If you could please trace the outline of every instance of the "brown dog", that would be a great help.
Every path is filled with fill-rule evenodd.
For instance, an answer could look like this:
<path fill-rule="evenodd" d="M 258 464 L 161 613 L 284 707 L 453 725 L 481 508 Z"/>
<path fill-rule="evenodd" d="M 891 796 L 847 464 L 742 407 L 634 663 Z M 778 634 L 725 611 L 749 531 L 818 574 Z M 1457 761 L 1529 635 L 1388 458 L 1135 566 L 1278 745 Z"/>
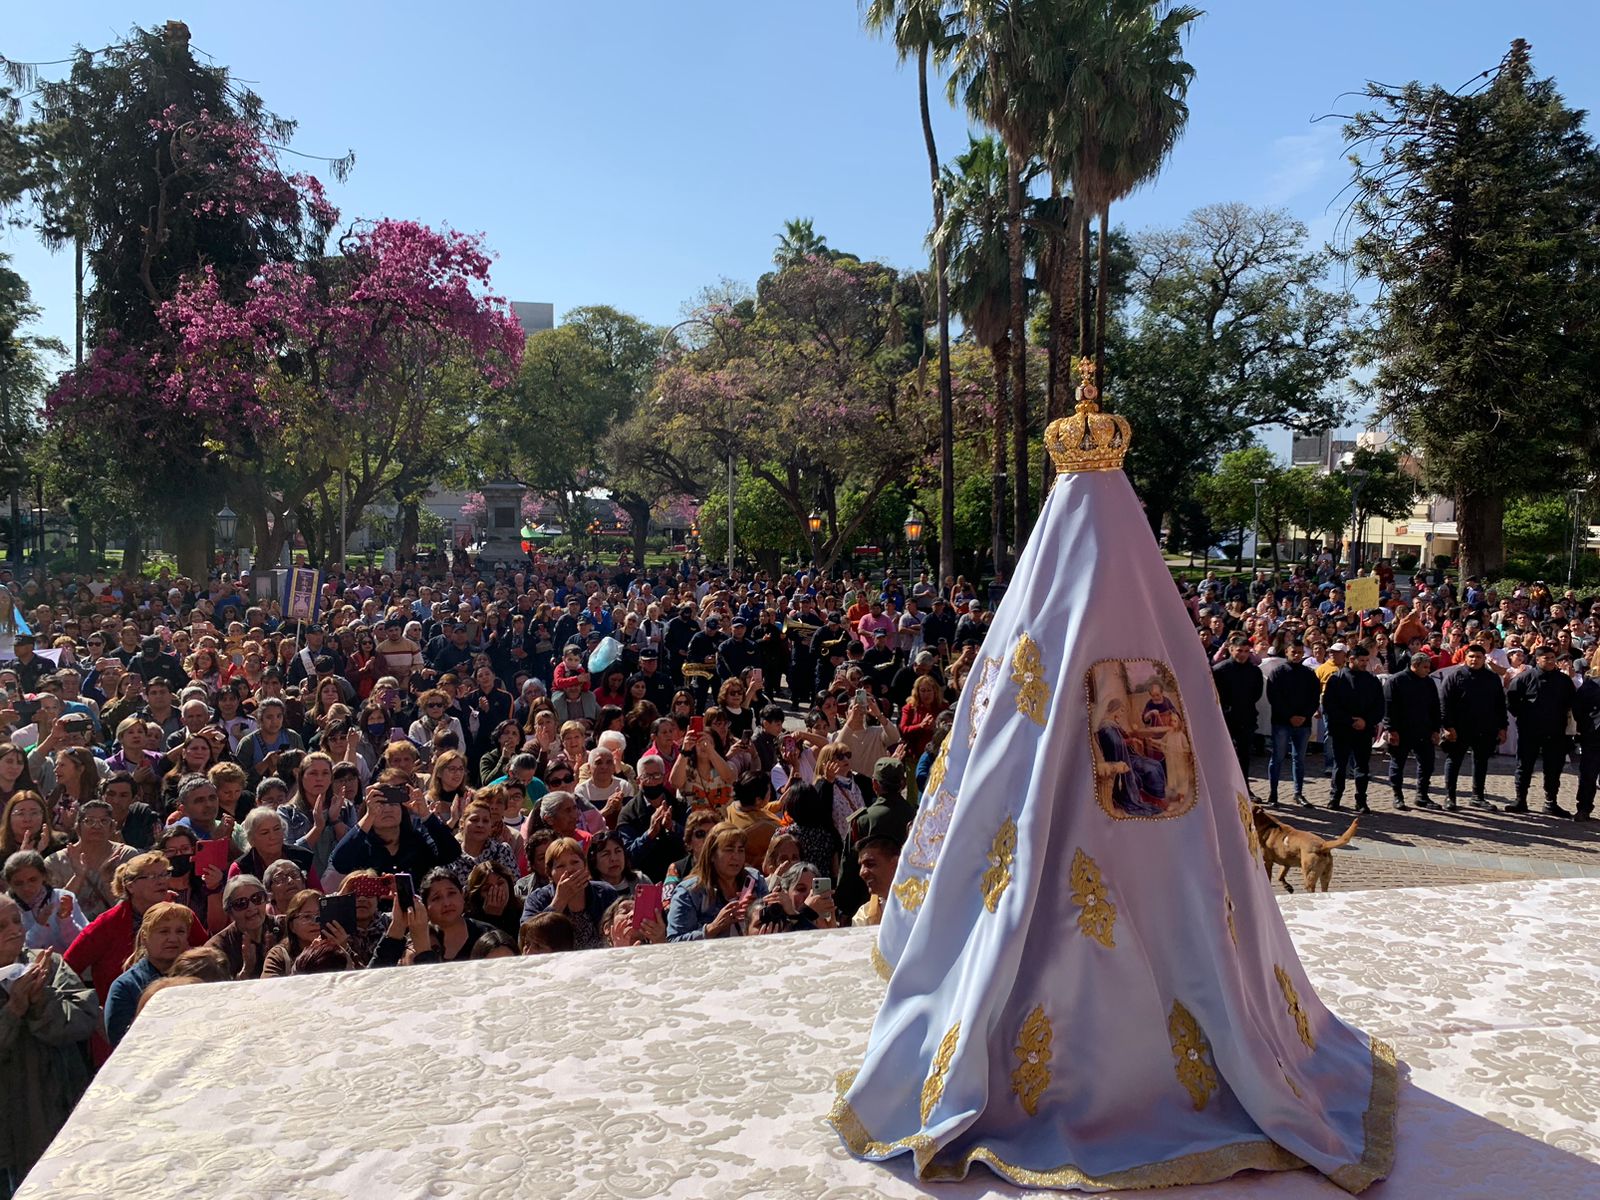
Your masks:
<path fill-rule="evenodd" d="M 1360 819 L 1354 819 L 1344 834 L 1335 839 L 1326 840 L 1313 833 L 1290 826 L 1257 804 L 1253 809 L 1253 817 L 1262 852 L 1263 861 L 1270 882 L 1274 865 L 1282 868 L 1278 881 L 1292 894 L 1295 888 L 1286 879 L 1291 866 L 1300 866 L 1305 886 L 1310 890 L 1327 892 L 1333 871 L 1333 849 L 1346 845 L 1354 838 Z"/>

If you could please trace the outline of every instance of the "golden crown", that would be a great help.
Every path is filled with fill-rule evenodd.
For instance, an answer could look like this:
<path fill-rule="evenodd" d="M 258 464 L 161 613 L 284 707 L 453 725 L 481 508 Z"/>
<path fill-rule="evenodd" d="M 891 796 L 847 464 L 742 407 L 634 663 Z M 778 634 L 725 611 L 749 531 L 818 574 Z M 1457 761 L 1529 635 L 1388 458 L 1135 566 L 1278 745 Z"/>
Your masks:
<path fill-rule="evenodd" d="M 1121 469 L 1131 438 L 1131 426 L 1122 416 L 1101 412 L 1094 359 L 1081 357 L 1074 362 L 1080 382 L 1076 390 L 1078 401 L 1074 414 L 1050 423 L 1045 432 L 1045 444 L 1059 473 Z"/>

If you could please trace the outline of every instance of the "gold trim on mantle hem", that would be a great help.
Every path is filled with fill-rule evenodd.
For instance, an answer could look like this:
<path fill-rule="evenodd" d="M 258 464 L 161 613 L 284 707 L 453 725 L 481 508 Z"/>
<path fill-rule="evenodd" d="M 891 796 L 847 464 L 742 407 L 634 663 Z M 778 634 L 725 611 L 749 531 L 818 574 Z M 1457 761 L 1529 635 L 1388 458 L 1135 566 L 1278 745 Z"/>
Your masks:
<path fill-rule="evenodd" d="M 1360 1162 L 1336 1168 L 1328 1177 L 1348 1193 L 1358 1194 L 1378 1179 L 1386 1178 L 1392 1169 L 1395 1147 L 1399 1069 L 1396 1053 L 1390 1044 L 1369 1035 L 1372 1063 L 1372 1078 L 1368 1108 L 1363 1118 L 1364 1150 Z"/>
<path fill-rule="evenodd" d="M 848 1070 L 836 1076 L 836 1098 L 827 1118 L 849 1151 L 861 1159 L 880 1160 L 909 1149 L 918 1178 L 943 1181 L 964 1179 L 973 1163 L 982 1162 L 1008 1181 L 1026 1186 L 1082 1187 L 1106 1190 L 1121 1188 L 1149 1188 L 1220 1181 L 1244 1170 L 1278 1171 L 1299 1169 L 1307 1165 L 1296 1156 L 1265 1139 L 1251 1140 L 1094 1177 L 1069 1164 L 1042 1172 L 1015 1166 L 985 1147 L 975 1147 L 956 1160 L 933 1163 L 939 1145 L 923 1132 L 887 1143 L 873 1139 L 845 1097 L 858 1072 Z"/>
<path fill-rule="evenodd" d="M 892 975 L 892 968 L 880 950 L 876 938 L 874 938 L 871 947 L 871 963 L 876 974 L 885 982 L 889 981 Z"/>
<path fill-rule="evenodd" d="M 973 1162 L 983 1162 L 1003 1178 L 1022 1186 L 1084 1187 L 1104 1190 L 1135 1189 L 1215 1182 L 1244 1170 L 1278 1171 L 1305 1168 L 1308 1164 L 1269 1140 L 1245 1141 L 1093 1178 L 1070 1164 L 1040 1172 L 1015 1166 L 981 1145 L 968 1151 L 958 1160 L 932 1164 L 938 1145 L 923 1132 L 889 1144 L 873 1140 L 845 1097 L 857 1074 L 853 1069 L 836 1075 L 836 1098 L 827 1118 L 849 1150 L 858 1157 L 878 1160 L 910 1148 L 919 1178 L 935 1180 L 963 1180 Z M 1326 1176 L 1341 1189 L 1356 1195 L 1391 1172 L 1394 1158 L 1399 1064 L 1392 1045 L 1369 1036 L 1372 1064 L 1369 1106 L 1363 1119 L 1364 1149 L 1360 1162 L 1343 1165 Z"/>

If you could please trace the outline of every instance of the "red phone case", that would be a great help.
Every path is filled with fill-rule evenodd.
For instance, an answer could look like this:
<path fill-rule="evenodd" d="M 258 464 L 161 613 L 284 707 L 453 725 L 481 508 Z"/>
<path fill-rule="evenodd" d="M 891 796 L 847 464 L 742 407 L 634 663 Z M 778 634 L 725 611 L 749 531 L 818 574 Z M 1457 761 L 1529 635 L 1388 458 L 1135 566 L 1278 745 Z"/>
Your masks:
<path fill-rule="evenodd" d="M 663 906 L 664 884 L 642 884 L 635 889 L 631 928 L 636 931 L 648 920 L 660 915 Z"/>

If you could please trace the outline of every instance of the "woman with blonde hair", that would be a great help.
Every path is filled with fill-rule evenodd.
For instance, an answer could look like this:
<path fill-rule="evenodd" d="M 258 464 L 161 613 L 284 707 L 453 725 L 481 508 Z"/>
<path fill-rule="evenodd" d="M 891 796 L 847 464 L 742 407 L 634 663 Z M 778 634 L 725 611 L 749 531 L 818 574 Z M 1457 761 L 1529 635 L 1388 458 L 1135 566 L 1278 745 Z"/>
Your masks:
<path fill-rule="evenodd" d="M 466 809 L 474 797 L 468 782 L 468 759 L 460 749 L 445 750 L 434 758 L 425 792 L 428 808 L 454 830 L 460 825 Z"/>
<path fill-rule="evenodd" d="M 190 909 L 180 903 L 164 901 L 152 905 L 145 913 L 123 971 L 110 986 L 105 1004 L 106 1036 L 113 1047 L 120 1042 L 133 1020 L 140 996 L 156 979 L 168 975 L 178 958 L 189 947 L 188 932 L 194 917 Z"/>
<path fill-rule="evenodd" d="M 674 892 L 668 912 L 668 940 L 675 942 L 744 935 L 752 903 L 767 895 L 767 883 L 756 870 L 746 865 L 747 838 L 743 830 L 724 822 L 713 828 L 700 848 L 694 871 Z"/>

